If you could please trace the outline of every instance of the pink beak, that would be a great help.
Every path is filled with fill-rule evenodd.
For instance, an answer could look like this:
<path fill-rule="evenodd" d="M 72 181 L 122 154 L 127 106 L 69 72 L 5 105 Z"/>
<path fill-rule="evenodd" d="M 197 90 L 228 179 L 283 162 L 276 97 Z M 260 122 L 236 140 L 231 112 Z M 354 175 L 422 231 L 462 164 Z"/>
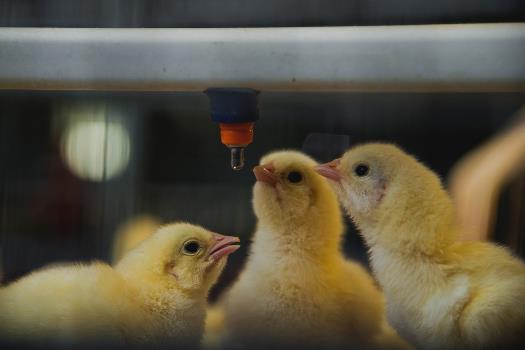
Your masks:
<path fill-rule="evenodd" d="M 228 255 L 234 252 L 241 247 L 235 243 L 240 243 L 239 237 L 229 236 L 225 236 L 220 234 L 214 233 L 213 236 L 215 243 L 209 250 L 209 257 L 214 261 L 218 261 L 223 257 Z"/>
<path fill-rule="evenodd" d="M 267 164 L 263 165 L 255 166 L 253 169 L 254 174 L 258 182 L 259 181 L 264 182 L 272 186 L 275 186 L 278 181 L 278 180 L 277 176 L 273 173 L 274 171 L 274 167 L 270 164 Z"/>
<path fill-rule="evenodd" d="M 319 174 L 329 179 L 334 181 L 339 182 L 342 178 L 341 174 L 337 168 L 339 167 L 340 163 L 340 158 L 339 158 L 330 162 L 316 166 L 315 169 Z"/>

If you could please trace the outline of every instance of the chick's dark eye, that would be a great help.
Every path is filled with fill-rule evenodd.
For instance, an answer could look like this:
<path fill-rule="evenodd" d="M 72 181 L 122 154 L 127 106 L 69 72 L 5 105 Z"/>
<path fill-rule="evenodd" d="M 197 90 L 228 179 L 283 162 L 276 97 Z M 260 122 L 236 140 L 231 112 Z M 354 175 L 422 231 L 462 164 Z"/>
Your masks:
<path fill-rule="evenodd" d="M 301 173 L 297 171 L 293 171 L 287 174 L 287 180 L 292 183 L 298 183 L 302 181 L 302 177 L 303 178 Z"/>
<path fill-rule="evenodd" d="M 354 172 L 357 176 L 361 177 L 366 176 L 369 172 L 369 166 L 365 164 L 359 164 L 354 168 Z"/>
<path fill-rule="evenodd" d="M 183 249 L 184 253 L 191 255 L 193 255 L 197 253 L 200 249 L 201 248 L 199 243 L 195 241 L 189 241 L 184 244 Z"/>

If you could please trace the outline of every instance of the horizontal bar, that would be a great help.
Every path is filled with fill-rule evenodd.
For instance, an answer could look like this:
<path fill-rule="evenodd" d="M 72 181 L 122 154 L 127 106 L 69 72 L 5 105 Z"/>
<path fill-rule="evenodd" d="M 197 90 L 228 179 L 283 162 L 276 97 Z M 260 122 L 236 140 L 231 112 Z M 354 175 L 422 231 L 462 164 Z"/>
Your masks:
<path fill-rule="evenodd" d="M 247 87 L 268 91 L 525 91 L 525 23 L 505 23 L 501 24 L 428 25 L 405 26 L 205 29 L 12 28 L 0 28 L 0 89 L 65 90 L 202 91 L 209 87 Z"/>

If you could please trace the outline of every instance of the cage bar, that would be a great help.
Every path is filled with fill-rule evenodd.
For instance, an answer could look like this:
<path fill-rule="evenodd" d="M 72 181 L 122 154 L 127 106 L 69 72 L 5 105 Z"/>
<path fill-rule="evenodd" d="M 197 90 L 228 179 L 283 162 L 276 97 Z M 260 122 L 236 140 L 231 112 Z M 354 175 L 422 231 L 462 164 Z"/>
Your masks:
<path fill-rule="evenodd" d="M 355 27 L 253 28 L 210 29 L 48 28 L 0 28 L 0 89 L 57 90 L 130 90 L 153 91 L 202 91 L 210 87 L 248 87 L 263 91 L 441 91 L 453 92 L 472 91 L 486 92 L 507 91 L 525 91 L 525 23 L 504 23 L 498 24 L 424 25 Z"/>

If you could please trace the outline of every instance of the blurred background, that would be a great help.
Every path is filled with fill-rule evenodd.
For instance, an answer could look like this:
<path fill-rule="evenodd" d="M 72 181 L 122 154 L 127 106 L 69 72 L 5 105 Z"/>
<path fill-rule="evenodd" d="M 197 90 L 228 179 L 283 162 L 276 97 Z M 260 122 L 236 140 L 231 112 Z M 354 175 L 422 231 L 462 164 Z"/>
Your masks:
<path fill-rule="evenodd" d="M 484 146 L 494 138 L 514 130 L 518 111 L 525 102 L 525 93 L 335 93 L 263 92 L 260 96 L 260 119 L 256 125 L 255 141 L 247 150 L 247 163 L 244 170 L 235 173 L 229 168 L 229 152 L 219 141 L 217 125 L 211 122 L 208 98 L 202 93 L 0 91 L 0 254 L 4 284 L 44 265 L 58 261 L 110 260 L 115 233 L 126 222 L 140 214 L 149 214 L 163 222 L 182 220 L 197 223 L 217 232 L 240 236 L 245 243 L 240 251 L 230 257 L 230 263 L 214 295 L 236 276 L 244 261 L 255 221 L 251 206 L 252 168 L 263 154 L 276 149 L 291 148 L 303 150 L 322 162 L 336 157 L 346 148 L 363 141 L 387 141 L 397 143 L 436 171 L 448 186 L 464 156 Z M 310 26 L 499 22 L 525 21 L 525 3 L 519 0 L 479 1 L 418 1 L 414 0 L 378 1 L 224 1 L 202 0 L 180 1 L 12 1 L 0 0 L 0 27 L 213 27 Z M 499 152 L 517 152 L 511 167 L 516 170 L 499 183 L 487 228 L 480 236 L 508 245 L 520 257 L 525 255 L 525 174 L 520 166 L 525 163 L 524 151 L 516 145 Z M 344 247 L 348 255 L 366 264 L 366 251 L 352 224 L 348 221 Z"/>
<path fill-rule="evenodd" d="M 450 23 L 520 22 L 525 19 L 525 3 L 520 0 L 442 0 L 438 1 L 426 0 L 275 0 L 134 0 L 86 0 L 80 1 L 58 0 L 0 0 L 0 25 L 19 27 L 186 27 L 190 28 L 205 27 L 276 27 L 372 25 L 386 25 Z"/>

